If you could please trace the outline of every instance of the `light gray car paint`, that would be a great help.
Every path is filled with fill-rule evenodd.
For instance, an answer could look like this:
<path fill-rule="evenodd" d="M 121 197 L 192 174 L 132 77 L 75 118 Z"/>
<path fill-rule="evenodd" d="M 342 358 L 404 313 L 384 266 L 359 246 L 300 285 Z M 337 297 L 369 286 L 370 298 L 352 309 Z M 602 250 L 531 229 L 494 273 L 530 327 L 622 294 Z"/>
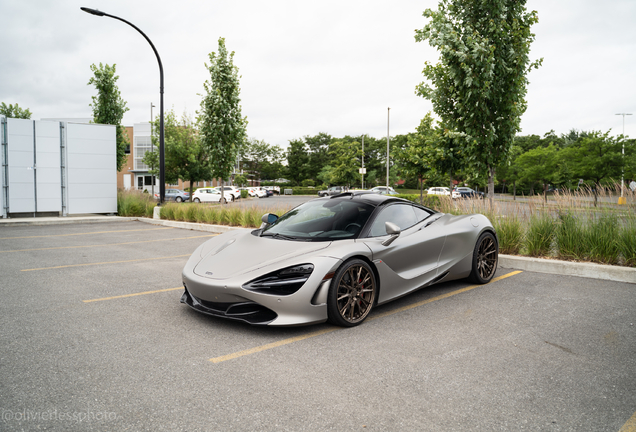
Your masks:
<path fill-rule="evenodd" d="M 190 293 L 198 298 L 213 302 L 231 302 L 254 301 L 276 312 L 279 316 L 268 325 L 275 326 L 303 325 L 327 321 L 326 299 L 329 285 L 324 282 L 325 275 L 335 272 L 343 262 L 356 257 L 370 262 L 375 269 L 379 282 L 378 304 L 385 303 L 414 291 L 431 283 L 467 277 L 471 272 L 474 246 L 480 234 L 485 230 L 495 231 L 486 217 L 481 215 L 457 216 L 436 213 L 432 217 L 439 218 L 429 225 L 426 220 L 400 233 L 399 237 L 388 247 L 380 244 L 390 236 L 349 240 L 340 240 L 328 242 L 301 242 L 254 236 L 249 229 L 237 230 L 223 234 L 209 240 L 197 249 L 187 263 L 182 274 L 184 283 Z M 293 294 L 285 296 L 272 295 L 243 289 L 243 285 L 256 278 L 283 268 L 308 263 L 314 264 L 314 271 L 300 290 Z M 437 278 L 447 273 L 442 279 Z"/>

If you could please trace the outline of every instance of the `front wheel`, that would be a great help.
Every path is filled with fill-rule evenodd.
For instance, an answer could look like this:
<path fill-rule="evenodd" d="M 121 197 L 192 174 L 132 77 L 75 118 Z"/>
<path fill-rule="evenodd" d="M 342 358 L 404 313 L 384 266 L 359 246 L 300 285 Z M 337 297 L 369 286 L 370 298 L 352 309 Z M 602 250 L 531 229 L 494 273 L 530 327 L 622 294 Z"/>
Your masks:
<path fill-rule="evenodd" d="M 480 235 L 475 245 L 473 254 L 472 269 L 469 279 L 472 282 L 482 284 L 490 282 L 494 276 L 497 268 L 498 258 L 498 245 L 496 237 L 492 232 L 486 231 Z"/>
<path fill-rule="evenodd" d="M 359 325 L 367 318 L 373 307 L 376 298 L 377 286 L 374 272 L 366 262 L 358 259 L 354 259 L 343 264 L 336 272 L 331 282 L 327 300 L 328 320 L 333 324 L 345 327 L 351 327 Z"/>
<path fill-rule="evenodd" d="M 178 196 L 178 197 L 175 198 L 175 201 L 178 203 L 182 202 L 183 200 L 182 198 Z"/>

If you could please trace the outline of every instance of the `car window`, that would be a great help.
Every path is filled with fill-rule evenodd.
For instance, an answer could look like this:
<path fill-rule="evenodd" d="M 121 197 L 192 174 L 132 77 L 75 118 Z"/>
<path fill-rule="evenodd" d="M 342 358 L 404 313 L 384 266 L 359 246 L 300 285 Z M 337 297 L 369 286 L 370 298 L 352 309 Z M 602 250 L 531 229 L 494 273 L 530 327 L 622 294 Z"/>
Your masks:
<path fill-rule="evenodd" d="M 431 214 L 431 213 L 421 208 L 412 206 L 412 208 L 415 214 L 416 219 L 416 223 L 418 223 L 428 218 Z"/>
<path fill-rule="evenodd" d="M 388 222 L 396 224 L 402 231 L 414 225 L 419 221 L 414 210 L 414 207 L 408 204 L 394 204 L 383 209 L 376 217 L 372 224 L 369 235 L 370 237 L 374 237 L 387 235 L 385 223 Z"/>

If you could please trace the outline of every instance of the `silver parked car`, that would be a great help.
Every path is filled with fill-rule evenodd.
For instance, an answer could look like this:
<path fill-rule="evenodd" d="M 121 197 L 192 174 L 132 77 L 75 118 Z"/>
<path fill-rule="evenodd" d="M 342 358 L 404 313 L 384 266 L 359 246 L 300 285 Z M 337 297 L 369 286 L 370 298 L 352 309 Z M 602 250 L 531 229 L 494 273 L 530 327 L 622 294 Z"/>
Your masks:
<path fill-rule="evenodd" d="M 170 201 L 181 202 L 189 200 L 190 194 L 179 189 L 170 188 L 165 190 L 165 194 L 164 197 L 165 201 Z M 155 199 L 159 199 L 161 193 L 155 193 Z"/>
<path fill-rule="evenodd" d="M 399 198 L 363 191 L 310 200 L 279 217 L 273 214 L 264 215 L 262 228 L 233 230 L 209 240 L 196 249 L 183 269 L 182 276 L 185 289 L 181 301 L 197 311 L 214 316 L 243 321 L 255 325 L 285 326 L 317 323 L 327 321 L 340 326 L 354 326 L 363 322 L 375 305 L 382 304 L 424 287 L 440 282 L 466 278 L 477 283 L 488 283 L 495 274 L 498 258 L 498 240 L 493 226 L 485 216 L 478 214 L 459 216 L 444 214 Z"/>

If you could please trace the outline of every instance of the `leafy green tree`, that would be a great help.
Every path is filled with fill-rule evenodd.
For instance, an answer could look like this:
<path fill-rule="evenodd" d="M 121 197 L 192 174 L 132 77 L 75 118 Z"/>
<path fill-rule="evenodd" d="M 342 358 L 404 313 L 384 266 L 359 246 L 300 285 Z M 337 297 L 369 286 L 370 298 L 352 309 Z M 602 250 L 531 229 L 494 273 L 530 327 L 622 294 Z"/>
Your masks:
<path fill-rule="evenodd" d="M 256 180 L 264 179 L 272 179 L 267 176 L 263 176 L 263 171 L 267 170 L 271 171 L 271 164 L 280 161 L 280 148 L 277 146 L 273 146 L 262 140 L 254 139 L 249 139 L 240 151 L 241 168 L 251 174 Z"/>
<path fill-rule="evenodd" d="M 239 186 L 242 187 L 246 186 L 248 183 L 248 179 L 243 174 L 239 174 L 234 177 L 234 183 Z"/>
<path fill-rule="evenodd" d="M 593 182 L 595 186 L 595 206 L 597 203 L 597 189 L 601 186 L 601 182 L 620 179 L 625 161 L 625 159 L 622 154 L 622 143 L 620 138 L 610 137 L 609 132 L 603 133 L 599 131 L 594 131 L 563 150 L 563 158 L 569 161 L 569 166 L 572 172 L 576 177 Z"/>
<path fill-rule="evenodd" d="M 433 124 L 434 120 L 431 114 L 427 113 L 425 117 L 421 120 L 420 124 L 417 128 L 417 132 L 408 137 L 406 146 L 398 151 L 396 155 L 396 162 L 399 168 L 399 172 L 404 175 L 409 175 L 416 176 L 419 182 L 420 196 L 420 203 L 423 199 L 423 181 L 425 177 L 431 170 L 429 159 L 429 147 L 434 146 L 439 141 Z"/>
<path fill-rule="evenodd" d="M 164 117 L 165 167 L 165 180 L 169 183 L 175 183 L 179 180 L 188 181 L 192 190 L 194 182 L 212 180 L 211 166 L 207 152 L 202 145 L 199 133 L 192 119 L 184 114 L 180 122 L 173 110 L 169 110 Z M 154 175 L 158 175 L 159 153 L 157 149 L 153 152 L 146 152 L 142 160 L 150 168 L 149 172 Z M 158 145 L 159 119 L 156 119 L 153 128 L 154 133 L 153 140 L 156 149 Z"/>
<path fill-rule="evenodd" d="M 8 118 L 25 119 L 30 119 L 32 114 L 29 109 L 24 109 L 19 107 L 17 103 L 15 105 L 11 104 L 7 105 L 6 103 L 2 102 L 0 105 L 0 115 L 4 115 Z"/>
<path fill-rule="evenodd" d="M 209 55 L 210 64 L 205 64 L 211 78 L 204 83 L 205 93 L 201 102 L 201 111 L 198 119 L 200 127 L 202 145 L 207 153 L 213 177 L 221 178 L 221 187 L 228 180 L 233 170 L 239 151 L 246 139 L 247 118 L 243 117 L 240 102 L 240 90 L 238 68 L 233 64 L 234 52 L 228 54 L 223 37 L 218 39 L 218 54 L 212 51 Z"/>
<path fill-rule="evenodd" d="M 438 138 L 436 145 L 426 147 L 427 159 L 432 167 L 434 167 L 440 174 L 444 173 L 448 175 L 449 185 L 450 189 L 453 190 L 453 174 L 465 167 L 466 159 L 464 156 L 464 148 L 462 144 L 465 137 L 463 134 L 446 129 L 438 125 L 438 129 L 437 134 Z"/>
<path fill-rule="evenodd" d="M 289 140 L 289 146 L 287 152 L 287 169 L 286 178 L 296 184 L 300 184 L 307 176 L 309 157 L 306 147 L 306 145 L 304 141 L 300 139 Z"/>
<path fill-rule="evenodd" d="M 521 170 L 521 178 L 531 182 L 540 182 L 543 186 L 544 199 L 547 201 L 546 191 L 549 184 L 559 181 L 559 160 L 558 149 L 553 143 L 547 147 L 538 147 L 520 155 L 517 159 L 516 164 Z"/>
<path fill-rule="evenodd" d="M 317 135 L 312 137 L 306 136 L 304 140 L 307 146 L 309 159 L 307 165 L 306 177 L 310 179 L 315 179 L 323 167 L 329 163 L 329 147 L 332 141 L 331 135 L 322 132 Z"/>
<path fill-rule="evenodd" d="M 99 124 L 107 124 L 116 126 L 116 148 L 117 158 L 116 167 L 119 172 L 127 162 L 126 149 L 129 145 L 128 139 L 125 128 L 121 124 L 124 114 L 129 110 L 126 106 L 126 102 L 122 98 L 116 82 L 120 78 L 116 74 L 116 64 L 111 66 L 100 63 L 97 67 L 94 63 L 90 67 L 94 74 L 89 80 L 88 85 L 95 85 L 98 95 L 92 97 L 92 104 L 88 104 L 93 108 L 93 122 Z"/>
<path fill-rule="evenodd" d="M 537 12 L 526 12 L 526 0 L 441 0 L 437 11 L 426 9 L 423 15 L 431 19 L 423 29 L 416 30 L 415 41 L 426 41 L 440 52 L 439 64 L 426 63 L 423 72 L 425 78 L 430 81 L 418 84 L 416 93 L 430 100 L 446 128 L 462 134 L 461 144 L 465 149 L 466 162 L 481 172 L 488 172 L 488 196 L 493 199 L 495 169 L 507 156 L 527 105 L 525 99 L 527 82 L 526 73 L 540 65 L 541 60 L 530 63 L 528 55 L 534 35 L 529 28 L 538 21 Z"/>
<path fill-rule="evenodd" d="M 361 165 L 361 143 L 355 142 L 336 141 L 331 144 L 329 152 L 330 163 L 333 168 L 331 172 L 331 183 L 350 186 L 360 180 L 358 169 Z"/>

